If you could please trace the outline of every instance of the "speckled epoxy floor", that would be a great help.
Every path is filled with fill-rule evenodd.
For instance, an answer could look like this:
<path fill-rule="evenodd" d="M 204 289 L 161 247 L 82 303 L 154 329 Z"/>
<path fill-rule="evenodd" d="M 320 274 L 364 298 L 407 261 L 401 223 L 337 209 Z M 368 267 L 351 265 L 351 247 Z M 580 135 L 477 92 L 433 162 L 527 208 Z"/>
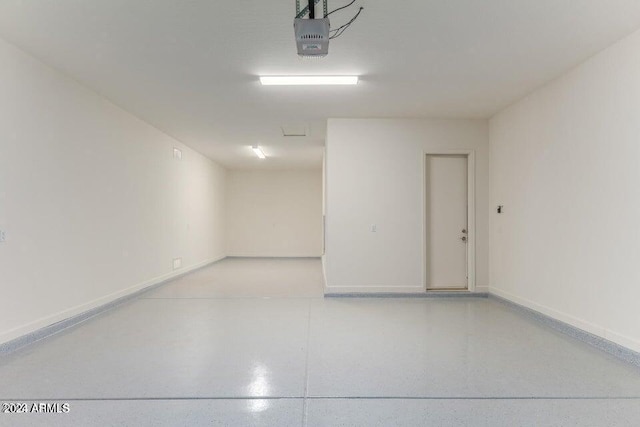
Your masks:
<path fill-rule="evenodd" d="M 38 402 L 54 400 L 70 403 L 71 411 L 65 414 L 0 414 L 0 425 L 156 426 L 160 425 L 371 426 L 474 425 L 488 426 L 545 425 L 640 426 L 640 369 L 555 331 L 493 299 L 322 298 L 322 274 L 319 260 L 229 259 L 142 295 L 133 301 L 0 359 L 0 401 Z"/>

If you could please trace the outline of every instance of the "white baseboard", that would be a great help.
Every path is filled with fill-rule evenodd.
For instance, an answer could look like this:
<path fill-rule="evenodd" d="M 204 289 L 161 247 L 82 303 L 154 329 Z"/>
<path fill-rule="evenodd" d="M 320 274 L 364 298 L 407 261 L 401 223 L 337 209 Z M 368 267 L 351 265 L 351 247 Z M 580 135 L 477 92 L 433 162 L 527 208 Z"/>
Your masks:
<path fill-rule="evenodd" d="M 113 302 L 152 287 L 184 275 L 221 260 L 226 256 L 222 256 L 216 258 L 204 261 L 200 263 L 171 272 L 154 278 L 83 304 L 64 310 L 52 315 L 46 316 L 26 324 L 0 334 L 0 345 L 35 332 L 39 330 L 98 308 L 104 306 L 108 306 Z"/>
<path fill-rule="evenodd" d="M 543 314 L 556 320 L 560 321 L 587 332 L 620 345 L 636 352 L 640 352 L 640 341 L 623 335 L 587 321 L 554 309 L 517 296 L 497 288 L 493 287 L 489 287 L 489 293 Z"/>
<path fill-rule="evenodd" d="M 227 256 L 227 258 L 254 258 L 277 259 L 295 259 L 300 258 L 305 259 L 312 258 L 317 259 L 323 256 L 319 254 L 232 254 Z"/>
<path fill-rule="evenodd" d="M 426 293 L 425 288 L 421 286 L 411 287 L 400 287 L 378 286 L 325 286 L 325 294 L 355 294 L 359 293 L 364 294 L 370 293 L 377 294 L 385 293 L 406 294 Z"/>
<path fill-rule="evenodd" d="M 427 292 L 424 286 L 401 286 L 396 287 L 390 286 L 327 286 L 325 281 L 325 294 L 356 294 L 360 293 L 365 294 L 422 294 Z M 472 294 L 485 294 L 489 293 L 489 286 L 476 286 L 475 290 Z"/>

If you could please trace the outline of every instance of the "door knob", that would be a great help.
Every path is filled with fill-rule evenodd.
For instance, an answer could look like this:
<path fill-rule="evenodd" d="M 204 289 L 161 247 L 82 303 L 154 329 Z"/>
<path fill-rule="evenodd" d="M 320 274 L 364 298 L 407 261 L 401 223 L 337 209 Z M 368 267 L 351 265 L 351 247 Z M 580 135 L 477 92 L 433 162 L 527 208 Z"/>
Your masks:
<path fill-rule="evenodd" d="M 466 235 L 467 231 L 466 229 L 462 229 L 462 233 L 465 233 Z"/>
<path fill-rule="evenodd" d="M 461 240 L 464 242 L 468 241 L 467 240 L 467 238 L 468 237 L 465 236 L 461 237 Z"/>

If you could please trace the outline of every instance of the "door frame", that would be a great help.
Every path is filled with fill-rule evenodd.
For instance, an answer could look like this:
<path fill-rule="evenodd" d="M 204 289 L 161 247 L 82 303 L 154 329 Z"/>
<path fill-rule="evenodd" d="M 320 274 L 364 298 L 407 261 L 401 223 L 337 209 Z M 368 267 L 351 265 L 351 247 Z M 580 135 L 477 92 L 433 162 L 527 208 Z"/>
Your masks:
<path fill-rule="evenodd" d="M 427 290 L 427 273 L 426 268 L 427 262 L 426 258 L 427 252 L 427 231 L 426 227 L 427 219 L 426 181 L 427 163 L 427 156 L 434 155 L 451 155 L 466 156 L 467 160 L 467 216 L 468 220 L 467 267 L 467 289 L 454 292 L 475 292 L 476 288 L 476 226 L 475 203 L 475 150 L 425 150 L 422 154 L 423 171 L 422 182 L 423 214 L 422 228 L 423 250 L 422 256 L 423 284 L 425 292 L 443 292 L 436 290 Z"/>

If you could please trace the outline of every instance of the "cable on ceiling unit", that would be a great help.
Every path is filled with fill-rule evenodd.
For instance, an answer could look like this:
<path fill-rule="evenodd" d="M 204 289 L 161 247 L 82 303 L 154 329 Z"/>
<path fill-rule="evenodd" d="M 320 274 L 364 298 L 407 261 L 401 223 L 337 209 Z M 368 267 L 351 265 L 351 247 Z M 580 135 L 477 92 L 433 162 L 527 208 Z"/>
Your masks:
<path fill-rule="evenodd" d="M 332 14 L 341 10 L 349 7 L 354 4 L 356 0 L 352 0 L 349 4 L 346 5 L 333 10 L 330 12 L 326 13 L 326 10 L 324 16 L 325 18 Z"/>
<path fill-rule="evenodd" d="M 352 19 L 345 24 L 335 29 L 331 30 L 331 33 L 334 33 L 330 36 L 330 40 L 341 36 L 350 26 L 358 17 L 364 8 L 360 6 L 360 8 L 356 14 L 354 15 Z"/>

